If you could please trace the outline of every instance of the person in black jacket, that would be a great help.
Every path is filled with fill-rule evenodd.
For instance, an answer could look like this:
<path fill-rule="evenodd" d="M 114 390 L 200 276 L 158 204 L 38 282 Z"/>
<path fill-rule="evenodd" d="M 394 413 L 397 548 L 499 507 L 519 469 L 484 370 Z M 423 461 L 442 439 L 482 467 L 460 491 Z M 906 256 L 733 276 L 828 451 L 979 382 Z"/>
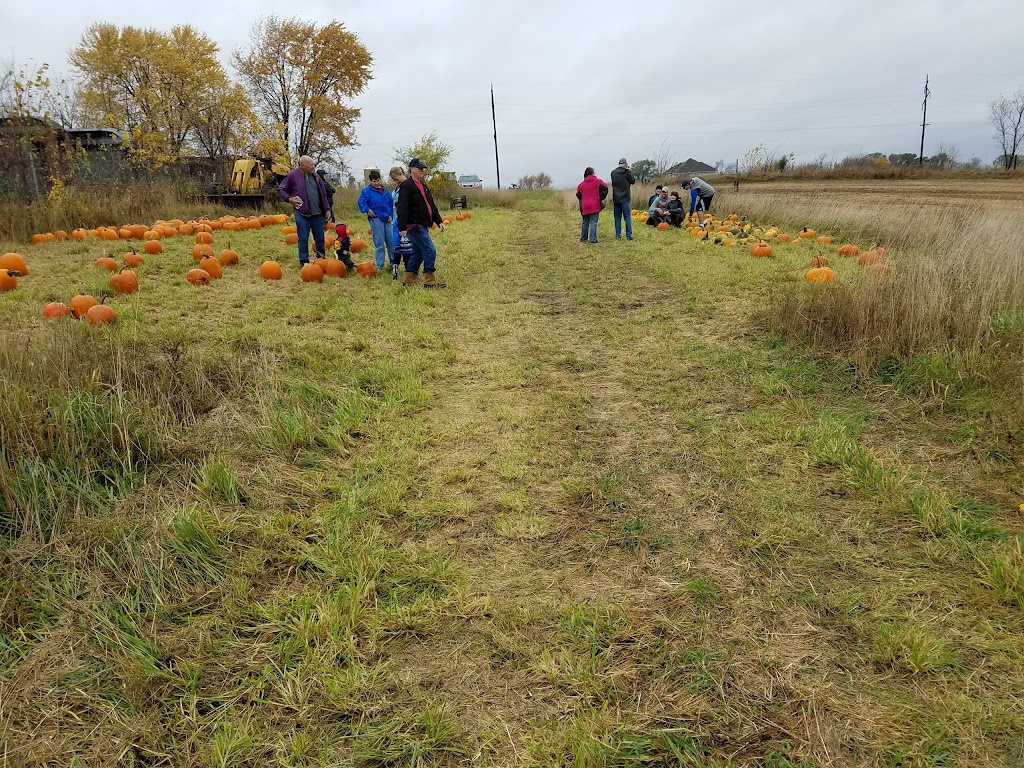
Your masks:
<path fill-rule="evenodd" d="M 426 166 L 418 157 L 409 161 L 410 177 L 399 185 L 396 216 L 400 233 L 405 232 L 413 247 L 413 253 L 406 258 L 404 286 L 417 285 L 419 268 L 422 264 L 424 275 L 423 287 L 432 288 L 446 285 L 437 280 L 435 274 L 436 249 L 429 232 L 430 225 L 435 224 L 443 231 L 445 227 L 430 190 L 423 181 Z"/>
<path fill-rule="evenodd" d="M 621 219 L 625 217 L 625 232 L 627 240 L 632 240 L 631 193 L 630 188 L 635 182 L 635 178 L 628 166 L 626 158 L 622 158 L 615 169 L 610 173 L 613 195 L 613 205 L 615 236 L 616 240 L 621 238 Z"/>
<path fill-rule="evenodd" d="M 327 196 L 328 204 L 331 214 L 329 220 L 333 219 L 333 203 L 336 190 L 329 182 L 326 177 L 325 172 L 321 169 L 317 169 L 316 174 L 320 177 L 324 184 Z"/>

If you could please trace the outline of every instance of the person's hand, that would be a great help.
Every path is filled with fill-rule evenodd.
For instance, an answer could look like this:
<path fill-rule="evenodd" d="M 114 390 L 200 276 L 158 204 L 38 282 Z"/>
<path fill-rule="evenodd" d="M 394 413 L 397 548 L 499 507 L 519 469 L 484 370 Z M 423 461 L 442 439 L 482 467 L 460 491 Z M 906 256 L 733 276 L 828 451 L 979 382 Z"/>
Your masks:
<path fill-rule="evenodd" d="M 375 214 L 372 210 L 368 210 L 367 214 L 369 218 L 376 218 Z"/>
<path fill-rule="evenodd" d="M 289 201 L 293 206 L 297 208 L 301 206 L 302 202 L 301 198 L 297 196 L 293 196 L 289 198 Z"/>
<path fill-rule="evenodd" d="M 442 222 L 439 226 L 439 231 L 444 231 L 446 227 L 445 226 Z"/>

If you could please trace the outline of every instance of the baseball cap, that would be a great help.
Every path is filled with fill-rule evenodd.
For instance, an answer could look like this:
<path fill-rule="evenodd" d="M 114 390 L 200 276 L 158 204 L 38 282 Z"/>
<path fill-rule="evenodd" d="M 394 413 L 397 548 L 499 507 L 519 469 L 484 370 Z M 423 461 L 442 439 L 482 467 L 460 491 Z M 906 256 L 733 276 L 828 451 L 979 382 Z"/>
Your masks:
<path fill-rule="evenodd" d="M 619 162 L 617 163 L 620 165 L 628 165 L 626 158 L 620 158 Z"/>
<path fill-rule="evenodd" d="M 409 168 L 418 168 L 422 170 L 426 170 L 427 166 L 418 158 L 414 158 L 409 161 Z"/>

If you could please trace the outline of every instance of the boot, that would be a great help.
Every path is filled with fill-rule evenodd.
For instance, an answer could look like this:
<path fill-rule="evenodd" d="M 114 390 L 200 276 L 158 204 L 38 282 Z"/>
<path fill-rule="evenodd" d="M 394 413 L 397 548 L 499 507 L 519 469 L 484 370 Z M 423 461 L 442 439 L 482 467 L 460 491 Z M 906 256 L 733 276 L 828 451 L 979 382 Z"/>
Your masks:
<path fill-rule="evenodd" d="M 404 286 L 413 286 L 417 285 L 418 281 L 418 274 L 414 272 L 406 271 L 403 283 Z"/>
<path fill-rule="evenodd" d="M 424 288 L 441 288 L 446 287 L 446 283 L 437 280 L 434 272 L 424 272 Z"/>

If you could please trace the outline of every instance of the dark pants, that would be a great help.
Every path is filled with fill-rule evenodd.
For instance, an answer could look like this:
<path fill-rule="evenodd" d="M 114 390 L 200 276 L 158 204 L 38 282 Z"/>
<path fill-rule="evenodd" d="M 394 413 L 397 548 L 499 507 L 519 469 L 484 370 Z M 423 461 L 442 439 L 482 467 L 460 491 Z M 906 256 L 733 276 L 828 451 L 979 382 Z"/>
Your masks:
<path fill-rule="evenodd" d="M 305 216 L 296 212 L 295 221 L 298 239 L 298 257 L 301 265 L 309 262 L 308 243 L 310 232 L 312 232 L 317 256 L 325 256 L 325 230 L 326 220 L 323 214 L 312 216 Z"/>

